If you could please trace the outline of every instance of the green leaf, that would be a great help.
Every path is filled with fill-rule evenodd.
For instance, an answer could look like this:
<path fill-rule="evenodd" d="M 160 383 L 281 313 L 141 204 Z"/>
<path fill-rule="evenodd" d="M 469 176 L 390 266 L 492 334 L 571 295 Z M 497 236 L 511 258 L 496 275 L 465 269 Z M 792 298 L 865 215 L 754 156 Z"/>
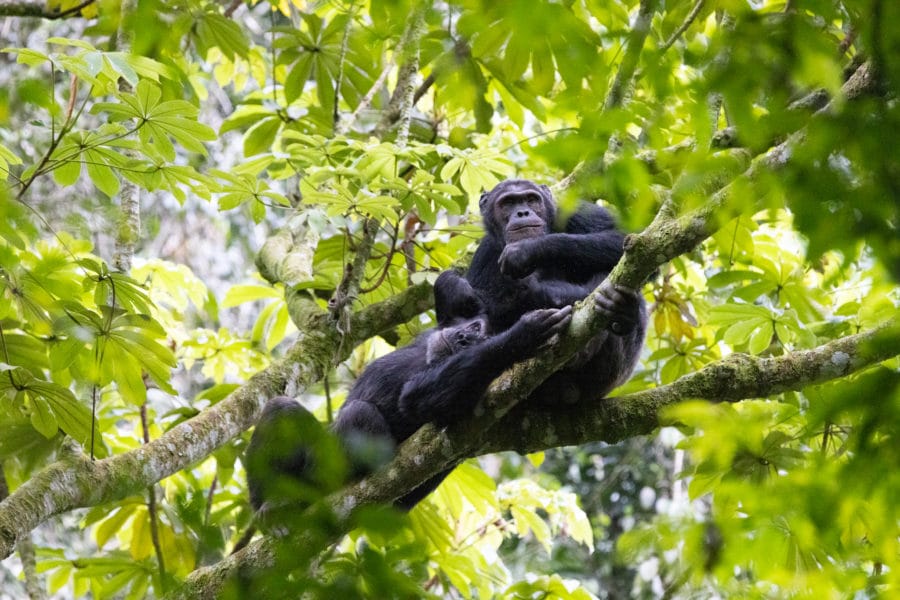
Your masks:
<path fill-rule="evenodd" d="M 38 66 L 46 62 L 50 62 L 51 60 L 49 56 L 36 50 L 30 49 L 6 47 L 1 51 L 17 54 L 17 62 L 32 67 Z"/>
<path fill-rule="evenodd" d="M 545 551 L 549 554 L 551 550 L 551 533 L 548 524 L 531 510 L 514 504 L 509 507 L 515 521 L 515 525 L 517 533 L 520 537 L 525 537 L 529 532 L 533 534 L 539 543 L 544 547 Z"/>
<path fill-rule="evenodd" d="M 532 85 L 534 89 L 538 94 L 546 96 L 551 92 L 555 81 L 555 72 L 551 50 L 548 44 L 539 44 L 531 51 L 532 65 Z"/>
<path fill-rule="evenodd" d="M 245 134 L 243 147 L 244 155 L 248 157 L 265 152 L 271 152 L 276 137 L 283 124 L 280 118 L 276 117 L 262 119 Z"/>
<path fill-rule="evenodd" d="M 283 299 L 283 293 L 271 286 L 261 285 L 233 285 L 227 292 L 221 304 L 222 308 L 230 308 L 248 302 L 267 299 Z"/>
<path fill-rule="evenodd" d="M 297 61 L 291 69 L 284 83 L 284 90 L 286 101 L 290 104 L 297 100 L 304 90 L 306 83 L 310 78 L 315 59 L 311 53 L 302 53 Z"/>
<path fill-rule="evenodd" d="M 215 12 L 203 12 L 196 17 L 196 25 L 194 30 L 201 52 L 205 55 L 211 47 L 216 47 L 233 61 L 238 57 L 247 59 L 249 55 L 249 43 L 243 31 L 235 21 Z"/>
<path fill-rule="evenodd" d="M 230 115 L 224 121 L 220 129 L 220 135 L 230 131 L 254 124 L 266 118 L 277 118 L 277 114 L 271 109 L 262 105 L 248 104 L 239 107 Z M 287 139 L 287 131 L 284 138 Z"/>
<path fill-rule="evenodd" d="M 103 548 L 109 540 L 123 528 L 128 520 L 133 516 L 137 507 L 133 504 L 128 504 L 121 507 L 95 526 L 93 531 L 96 542 L 99 548 Z"/>
<path fill-rule="evenodd" d="M 9 175 L 9 165 L 19 165 L 23 163 L 19 157 L 6 147 L 0 144 L 0 174 L 5 180 Z"/>
<path fill-rule="evenodd" d="M 55 435 L 59 429 L 57 421 L 49 404 L 44 398 L 33 394 L 30 399 L 30 406 L 31 410 L 30 415 L 31 422 L 35 429 L 44 436 L 49 439 Z"/>
<path fill-rule="evenodd" d="M 768 321 L 759 326 L 749 338 L 749 344 L 748 348 L 751 354 L 759 354 L 768 347 L 774 334 L 774 330 L 772 321 Z"/>
<path fill-rule="evenodd" d="M 89 443 L 91 435 L 91 414 L 89 409 L 80 403 L 69 389 L 49 381 L 34 381 L 27 386 L 31 392 L 38 395 L 46 401 L 52 412 L 58 427 L 75 440 L 86 447 Z M 97 446 L 94 451 L 99 451 L 101 447 Z"/>
<path fill-rule="evenodd" d="M 139 83 L 139 76 L 135 70 L 129 62 L 127 54 L 118 52 L 110 52 L 103 55 L 105 59 L 113 70 L 120 75 L 133 87 Z"/>
<path fill-rule="evenodd" d="M 85 153 L 85 161 L 87 173 L 96 187 L 110 198 L 116 195 L 119 190 L 119 181 L 112 169 L 98 161 L 99 153 L 89 151 Z"/>
<path fill-rule="evenodd" d="M 53 171 L 53 177 L 56 182 L 64 186 L 71 186 L 79 179 L 82 166 L 80 161 L 76 160 L 71 160 L 59 164 Z"/>

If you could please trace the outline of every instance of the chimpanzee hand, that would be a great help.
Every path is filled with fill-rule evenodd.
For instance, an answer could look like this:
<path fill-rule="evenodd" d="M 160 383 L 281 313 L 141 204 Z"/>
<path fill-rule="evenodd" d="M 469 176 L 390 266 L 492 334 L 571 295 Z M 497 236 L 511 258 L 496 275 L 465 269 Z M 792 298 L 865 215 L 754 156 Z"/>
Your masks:
<path fill-rule="evenodd" d="M 572 309 L 571 305 L 558 309 L 546 309 L 534 310 L 524 314 L 516 324 L 509 330 L 510 344 L 517 350 L 524 350 L 528 356 L 533 356 L 536 350 L 556 334 L 564 330 L 568 325 L 571 319 Z"/>
<path fill-rule="evenodd" d="M 600 286 L 599 292 L 595 299 L 595 309 L 610 318 L 608 328 L 613 334 L 621 336 L 629 334 L 642 321 L 641 306 L 639 292 L 623 286 L 615 286 L 605 279 Z"/>
<path fill-rule="evenodd" d="M 501 273 L 509 277 L 516 279 L 524 278 L 535 270 L 537 266 L 534 260 L 535 251 L 539 248 L 540 238 L 538 239 L 525 239 L 505 245 L 498 260 Z"/>

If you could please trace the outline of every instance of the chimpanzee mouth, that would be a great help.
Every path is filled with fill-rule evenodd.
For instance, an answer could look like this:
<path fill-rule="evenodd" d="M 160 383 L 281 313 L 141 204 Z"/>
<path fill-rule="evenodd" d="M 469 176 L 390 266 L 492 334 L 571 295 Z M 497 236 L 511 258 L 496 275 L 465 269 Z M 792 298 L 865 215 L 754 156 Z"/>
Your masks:
<path fill-rule="evenodd" d="M 530 230 L 542 230 L 544 225 L 520 225 L 515 227 L 514 227 L 509 230 L 511 232 L 524 232 Z"/>
<path fill-rule="evenodd" d="M 506 242 L 512 242 L 539 237 L 544 233 L 544 229 L 542 225 L 521 225 L 509 229 L 506 233 Z"/>

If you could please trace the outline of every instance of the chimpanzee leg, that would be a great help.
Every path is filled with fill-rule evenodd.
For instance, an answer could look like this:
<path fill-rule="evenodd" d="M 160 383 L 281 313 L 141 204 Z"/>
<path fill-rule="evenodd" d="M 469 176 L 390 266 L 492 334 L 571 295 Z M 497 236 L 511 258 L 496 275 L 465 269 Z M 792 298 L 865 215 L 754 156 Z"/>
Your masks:
<path fill-rule="evenodd" d="M 368 402 L 352 400 L 343 406 L 334 425 L 334 430 L 342 444 L 350 465 L 352 478 L 357 479 L 364 477 L 391 460 L 394 454 L 395 444 L 390 427 L 384 417 L 375 405 Z"/>
<path fill-rule="evenodd" d="M 251 505 L 258 511 L 265 502 L 283 503 L 296 501 L 310 503 L 322 495 L 340 487 L 346 480 L 346 462 L 337 440 L 314 416 L 297 402 L 287 397 L 275 397 L 267 403 L 253 433 L 245 458 Z"/>

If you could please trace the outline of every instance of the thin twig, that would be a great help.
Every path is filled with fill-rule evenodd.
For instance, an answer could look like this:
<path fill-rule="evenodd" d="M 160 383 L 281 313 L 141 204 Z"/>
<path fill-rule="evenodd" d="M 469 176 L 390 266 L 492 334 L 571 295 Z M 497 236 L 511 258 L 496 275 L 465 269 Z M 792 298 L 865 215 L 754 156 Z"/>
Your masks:
<path fill-rule="evenodd" d="M 663 53 L 669 49 L 691 25 L 699 14 L 704 4 L 704 0 L 698 0 L 683 23 L 660 48 L 660 53 Z"/>
<path fill-rule="evenodd" d="M 412 103 L 415 91 L 414 80 L 418 69 L 419 55 L 418 46 L 425 13 L 421 10 L 417 10 L 411 19 L 395 51 L 395 55 L 401 58 L 397 61 L 401 64 L 396 88 L 375 129 L 374 135 L 382 139 L 390 126 L 399 119 L 400 123 L 397 138 L 398 146 L 404 146 L 408 137 L 408 132 Z"/>
<path fill-rule="evenodd" d="M 620 107 L 624 102 L 626 95 L 626 91 L 631 84 L 645 41 L 650 31 L 651 20 L 658 4 L 658 0 L 641 0 L 638 14 L 626 43 L 626 49 L 618 70 L 608 93 L 604 107 L 606 111 Z"/>
<path fill-rule="evenodd" d="M 350 32 L 353 21 L 353 15 L 354 3 L 351 2 L 348 12 L 348 20 L 343 32 L 342 40 L 338 63 L 338 73 L 335 79 L 334 88 L 333 123 L 334 132 L 337 134 L 339 130 L 340 115 L 339 110 L 339 103 L 344 76 L 344 72 Z"/>
<path fill-rule="evenodd" d="M 223 14 L 227 18 L 231 18 L 235 11 L 243 4 L 243 0 L 233 0 L 231 4 L 227 7 Z"/>
<path fill-rule="evenodd" d="M 157 558 L 160 576 L 164 590 L 165 589 L 166 573 L 165 563 L 159 536 L 159 517 L 157 507 L 157 500 L 156 496 L 155 485 L 151 485 L 148 489 L 148 517 L 150 521 L 150 528 L 151 538 Z M 150 439 L 146 402 L 140 407 L 140 414 L 144 444 L 150 444 Z"/>

